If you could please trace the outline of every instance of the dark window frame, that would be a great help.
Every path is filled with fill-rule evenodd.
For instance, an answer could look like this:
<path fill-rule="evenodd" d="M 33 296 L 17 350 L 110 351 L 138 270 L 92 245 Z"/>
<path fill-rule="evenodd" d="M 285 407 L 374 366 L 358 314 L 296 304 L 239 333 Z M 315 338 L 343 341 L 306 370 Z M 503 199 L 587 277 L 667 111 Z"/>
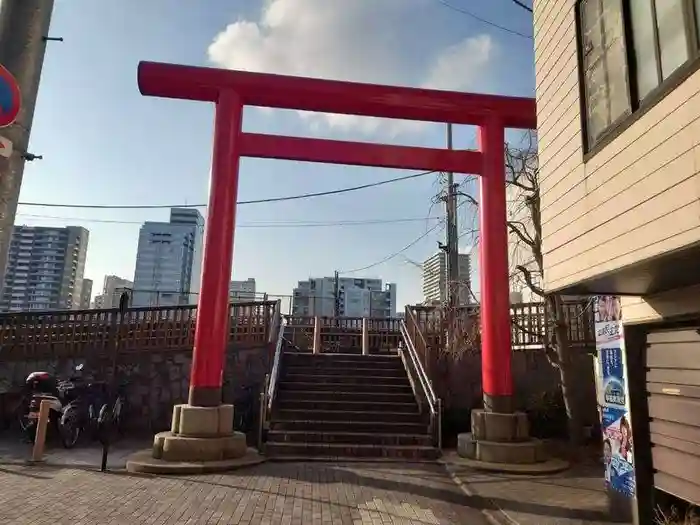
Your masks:
<path fill-rule="evenodd" d="M 631 19 L 630 2 L 635 0 L 622 0 L 622 10 L 626 67 L 626 78 L 630 101 L 630 113 L 619 118 L 605 129 L 594 143 L 590 143 L 588 131 L 588 109 L 586 77 L 583 44 L 583 31 L 581 9 L 583 2 L 592 0 L 577 0 L 574 4 L 575 19 L 580 110 L 580 119 L 582 134 L 582 143 L 585 163 L 604 148 L 700 68 L 700 30 L 696 26 L 695 0 L 681 0 L 683 5 L 684 23 L 689 59 L 665 79 L 661 74 L 660 47 L 657 28 L 655 23 L 654 32 L 655 51 L 657 62 L 657 73 L 661 79 L 658 85 L 647 94 L 644 99 L 640 100 L 638 94 L 636 63 L 636 55 L 634 47 Z M 651 0 L 656 21 L 655 2 Z"/>

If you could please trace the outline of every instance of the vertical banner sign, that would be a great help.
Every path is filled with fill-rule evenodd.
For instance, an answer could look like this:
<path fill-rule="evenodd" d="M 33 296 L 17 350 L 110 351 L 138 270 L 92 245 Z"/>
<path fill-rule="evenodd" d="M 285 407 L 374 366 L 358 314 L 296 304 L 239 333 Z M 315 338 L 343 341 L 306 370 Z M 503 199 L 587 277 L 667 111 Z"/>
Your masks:
<path fill-rule="evenodd" d="M 606 487 L 630 497 L 635 496 L 635 477 L 632 448 L 633 442 L 628 397 L 625 350 L 621 315 L 620 298 L 616 296 L 597 296 L 594 301 L 597 360 L 596 367 L 597 371 L 598 391 L 603 437 L 603 453 L 605 465 L 605 475 Z"/>

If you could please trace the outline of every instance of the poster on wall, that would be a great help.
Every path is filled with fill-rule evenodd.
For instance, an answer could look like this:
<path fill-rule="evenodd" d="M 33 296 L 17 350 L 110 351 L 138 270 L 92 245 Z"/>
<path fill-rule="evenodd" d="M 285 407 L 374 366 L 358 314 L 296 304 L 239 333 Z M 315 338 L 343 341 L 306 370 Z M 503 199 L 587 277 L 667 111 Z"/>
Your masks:
<path fill-rule="evenodd" d="M 601 423 L 603 435 L 603 454 L 605 465 L 605 484 L 611 489 L 631 497 L 635 495 L 635 478 L 633 456 L 633 445 L 626 379 L 626 366 L 623 331 L 621 316 L 620 298 L 616 296 L 597 296 L 594 301 L 597 362 L 598 397 L 600 406 Z"/>

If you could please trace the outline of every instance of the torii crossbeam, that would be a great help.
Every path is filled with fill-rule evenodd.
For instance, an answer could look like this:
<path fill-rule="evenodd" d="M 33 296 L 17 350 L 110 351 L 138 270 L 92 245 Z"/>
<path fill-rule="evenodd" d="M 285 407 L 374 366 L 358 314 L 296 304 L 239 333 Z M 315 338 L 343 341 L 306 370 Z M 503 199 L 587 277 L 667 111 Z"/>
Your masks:
<path fill-rule="evenodd" d="M 255 157 L 406 169 L 448 171 L 480 175 L 480 250 L 482 370 L 484 400 L 488 411 L 512 413 L 511 338 L 506 213 L 504 128 L 532 129 L 536 127 L 536 107 L 533 99 L 354 83 L 149 62 L 141 62 L 138 68 L 138 84 L 142 95 L 211 102 L 216 105 L 213 160 L 204 249 L 204 255 L 189 393 L 189 406 L 216 407 L 221 403 L 222 374 L 228 337 L 228 289 L 232 265 L 240 157 Z M 244 105 L 479 126 L 479 151 L 464 151 L 266 135 L 243 132 L 241 123 Z"/>

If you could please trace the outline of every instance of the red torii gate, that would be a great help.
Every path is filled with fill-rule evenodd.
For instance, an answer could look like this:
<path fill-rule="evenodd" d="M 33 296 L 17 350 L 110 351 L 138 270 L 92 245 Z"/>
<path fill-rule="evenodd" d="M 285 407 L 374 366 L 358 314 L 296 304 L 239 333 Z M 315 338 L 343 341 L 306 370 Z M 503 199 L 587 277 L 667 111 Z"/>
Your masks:
<path fill-rule="evenodd" d="M 480 175 L 480 250 L 482 373 L 484 400 L 487 411 L 512 413 L 511 340 L 507 243 L 504 138 L 504 128 L 534 129 L 536 125 L 536 107 L 533 99 L 364 84 L 159 63 L 141 62 L 138 68 L 138 84 L 142 95 L 212 102 L 216 104 L 214 145 L 202 272 L 188 403 L 192 406 L 213 407 L 220 405 L 223 369 L 228 336 L 228 289 L 232 265 L 240 157 L 254 157 L 405 169 L 447 171 Z M 245 105 L 264 107 L 470 125 L 479 126 L 480 151 L 463 151 L 255 134 L 242 132 L 242 113 Z"/>

